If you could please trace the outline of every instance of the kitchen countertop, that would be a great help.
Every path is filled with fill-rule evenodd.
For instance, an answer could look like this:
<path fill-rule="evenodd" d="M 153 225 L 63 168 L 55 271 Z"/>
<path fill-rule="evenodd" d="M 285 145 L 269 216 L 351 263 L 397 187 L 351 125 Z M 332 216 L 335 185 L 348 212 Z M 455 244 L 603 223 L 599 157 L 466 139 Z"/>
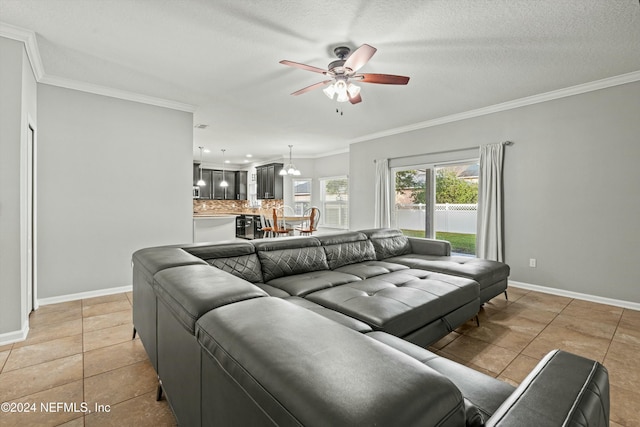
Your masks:
<path fill-rule="evenodd" d="M 194 218 L 197 217 L 216 217 L 228 216 L 249 215 L 259 216 L 261 211 L 255 210 L 239 210 L 237 211 L 230 211 L 211 213 L 193 213 Z"/>
<path fill-rule="evenodd" d="M 193 217 L 195 219 L 233 219 L 239 215 L 237 214 L 194 214 Z"/>

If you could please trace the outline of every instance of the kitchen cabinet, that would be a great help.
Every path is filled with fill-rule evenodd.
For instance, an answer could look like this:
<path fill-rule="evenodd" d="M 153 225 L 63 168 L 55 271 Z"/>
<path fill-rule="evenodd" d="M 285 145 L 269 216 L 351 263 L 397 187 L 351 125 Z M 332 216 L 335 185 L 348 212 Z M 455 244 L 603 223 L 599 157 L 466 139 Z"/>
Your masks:
<path fill-rule="evenodd" d="M 224 170 L 224 179 L 228 182 L 228 187 L 220 187 L 223 177 L 223 171 L 202 168 L 202 178 L 206 185 L 200 187 L 200 199 L 211 200 L 247 200 L 247 171 Z M 198 163 L 194 163 L 193 170 L 193 185 L 195 186 L 200 178 L 200 169 Z"/>
<path fill-rule="evenodd" d="M 237 200 L 247 200 L 248 192 L 248 171 L 236 171 L 236 184 Z"/>
<path fill-rule="evenodd" d="M 256 167 L 257 183 L 257 199 L 283 199 L 283 179 L 279 172 L 282 170 L 283 164 L 281 163 L 272 163 Z"/>
<path fill-rule="evenodd" d="M 200 187 L 200 199 L 208 200 L 213 199 L 212 188 L 212 178 L 213 170 L 207 169 L 202 169 L 202 178 L 206 185 Z"/>

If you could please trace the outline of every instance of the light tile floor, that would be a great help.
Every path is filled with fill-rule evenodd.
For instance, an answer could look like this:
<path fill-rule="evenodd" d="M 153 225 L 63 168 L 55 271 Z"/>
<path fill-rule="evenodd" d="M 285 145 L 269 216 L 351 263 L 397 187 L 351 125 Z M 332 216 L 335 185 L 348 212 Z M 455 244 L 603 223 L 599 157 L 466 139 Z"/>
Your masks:
<path fill-rule="evenodd" d="M 0 413 L 0 426 L 169 426 L 177 424 L 166 401 L 155 401 L 156 377 L 139 339 L 132 340 L 131 292 L 46 306 L 31 314 L 31 328 L 26 341 L 0 347 L 0 401 L 21 404 L 36 404 L 36 411 L 27 413 Z M 640 312 L 509 287 L 509 301 L 500 295 L 485 305 L 480 313 L 480 328 L 471 320 L 429 348 L 446 357 L 515 385 L 519 383 L 548 351 L 559 348 L 603 362 L 609 371 L 611 388 L 611 426 L 640 426 L 640 413 L 635 409 L 640 399 Z M 98 404 L 108 411 L 83 414 L 83 401 L 92 412 Z M 50 412 L 43 411 L 42 403 Z"/>

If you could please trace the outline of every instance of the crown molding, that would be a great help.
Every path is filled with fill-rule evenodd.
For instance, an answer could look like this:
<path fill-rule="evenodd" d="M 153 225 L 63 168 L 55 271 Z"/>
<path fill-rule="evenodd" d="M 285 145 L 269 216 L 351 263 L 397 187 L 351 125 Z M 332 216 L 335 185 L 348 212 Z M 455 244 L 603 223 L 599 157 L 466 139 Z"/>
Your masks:
<path fill-rule="evenodd" d="M 196 107 L 192 105 L 145 95 L 137 93 L 89 83 L 71 79 L 55 76 L 45 74 L 39 83 L 71 89 L 125 100 L 177 110 L 191 113 L 195 112 Z"/>
<path fill-rule="evenodd" d="M 36 34 L 32 31 L 28 30 L 2 22 L 0 22 L 0 36 L 22 42 L 24 43 L 26 52 L 34 74 L 36 81 L 39 81 L 45 74 L 37 43 Z"/>
<path fill-rule="evenodd" d="M 640 70 L 599 80 L 544 93 L 531 96 L 455 114 L 383 131 L 361 136 L 350 140 L 349 144 L 368 141 L 440 125 L 513 109 L 594 91 L 633 82 L 640 81 Z"/>
<path fill-rule="evenodd" d="M 38 46 L 35 32 L 5 23 L 0 22 L 0 37 L 4 37 L 23 42 L 25 46 L 26 52 L 36 80 L 39 83 L 71 89 L 146 104 L 192 113 L 196 111 L 196 106 L 188 104 L 141 94 L 139 93 L 103 86 L 66 78 L 45 73 Z"/>
<path fill-rule="evenodd" d="M 316 155 L 310 156 L 310 158 L 316 159 L 342 154 L 351 152 L 350 151 L 348 147 L 347 148 L 341 149 L 336 150 Z"/>

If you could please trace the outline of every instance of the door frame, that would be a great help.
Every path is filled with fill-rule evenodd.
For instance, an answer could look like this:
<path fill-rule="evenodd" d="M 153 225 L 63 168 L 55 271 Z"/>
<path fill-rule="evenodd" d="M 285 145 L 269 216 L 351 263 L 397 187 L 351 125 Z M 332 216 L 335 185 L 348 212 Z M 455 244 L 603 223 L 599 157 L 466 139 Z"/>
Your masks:
<path fill-rule="evenodd" d="M 23 180 L 24 184 L 23 191 L 23 205 L 24 213 L 21 217 L 23 222 L 23 263 L 22 281 L 23 293 L 23 320 L 28 320 L 29 314 L 38 308 L 37 287 L 37 174 L 37 128 L 35 120 L 28 114 L 25 129 L 26 133 L 23 146 Z"/>

